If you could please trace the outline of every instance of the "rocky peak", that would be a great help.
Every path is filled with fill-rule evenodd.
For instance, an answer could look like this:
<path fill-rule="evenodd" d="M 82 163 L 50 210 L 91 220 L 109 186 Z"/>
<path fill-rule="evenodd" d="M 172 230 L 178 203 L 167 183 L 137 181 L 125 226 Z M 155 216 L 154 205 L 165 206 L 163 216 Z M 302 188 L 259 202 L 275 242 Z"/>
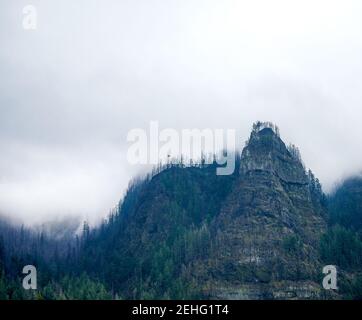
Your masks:
<path fill-rule="evenodd" d="M 296 297 L 303 298 L 303 288 L 309 287 L 312 282 L 312 288 L 308 294 L 309 298 L 318 295 L 319 285 L 314 282 L 316 278 L 315 270 L 320 270 L 317 248 L 320 235 L 325 228 L 322 208 L 314 203 L 308 184 L 308 179 L 297 148 L 293 146 L 287 147 L 280 137 L 278 128 L 270 123 L 255 123 L 250 138 L 242 152 L 240 164 L 240 173 L 229 196 L 226 200 L 216 220 L 215 224 L 221 244 L 218 253 L 219 272 L 223 275 L 234 275 L 233 282 L 224 287 L 220 285 L 220 293 L 217 297 L 227 298 L 236 290 L 244 290 L 249 296 L 252 291 L 263 297 L 280 298 L 279 291 L 289 292 L 290 280 L 297 289 L 292 290 Z M 268 290 L 262 287 L 259 283 L 268 283 Z M 235 284 L 241 279 L 240 284 Z M 234 274 L 229 270 L 235 270 Z"/>
<path fill-rule="evenodd" d="M 298 149 L 293 146 L 287 148 L 285 144 L 281 139 L 279 135 L 279 131 L 277 127 L 269 123 L 261 123 L 259 122 L 254 125 L 250 138 L 242 153 L 241 160 L 240 173 L 244 175 L 253 171 L 265 171 L 276 176 L 285 182 L 301 184 L 307 184 L 308 182 L 304 167 L 301 161 Z"/>

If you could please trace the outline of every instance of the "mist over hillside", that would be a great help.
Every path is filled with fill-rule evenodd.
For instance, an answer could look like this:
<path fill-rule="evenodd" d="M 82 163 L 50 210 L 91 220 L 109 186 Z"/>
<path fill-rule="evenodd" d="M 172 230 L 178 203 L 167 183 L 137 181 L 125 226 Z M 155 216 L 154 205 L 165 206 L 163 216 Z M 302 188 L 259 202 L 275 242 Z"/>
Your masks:
<path fill-rule="evenodd" d="M 77 224 L 71 221 L 59 222 L 37 231 L 0 222 L 1 275 L 0 286 L 1 298 L 16 299 L 253 299 L 361 299 L 362 228 L 361 201 L 362 191 L 360 178 L 349 179 L 331 196 L 327 197 L 323 192 L 319 180 L 304 165 L 297 147 L 293 145 L 287 147 L 281 138 L 277 127 L 269 123 L 256 122 L 246 145 L 236 158 L 236 169 L 232 175 L 216 175 L 217 161 L 211 164 L 199 163 L 170 162 L 154 169 L 151 174 L 133 181 L 118 205 L 101 225 L 92 229 L 85 220 L 80 234 L 74 234 Z M 34 293 L 22 291 L 18 286 L 21 267 L 25 264 L 37 265 L 39 276 L 39 290 Z M 323 265 L 337 265 L 339 272 L 339 291 L 324 290 L 321 281 Z"/>
<path fill-rule="evenodd" d="M 152 316 L 150 310 L 166 317 L 171 314 L 157 302 L 142 309 L 137 300 L 174 300 L 173 312 L 179 302 L 184 312 L 190 300 L 209 300 L 190 308 L 191 316 L 220 311 L 212 301 L 229 306 L 230 300 L 362 300 L 362 127 L 360 123 L 362 118 L 362 0 L 298 0 L 110 0 L 102 2 L 95 0 L 33 0 L 29 3 L 19 1 L 0 1 L 0 305 L 2 300 L 130 300 L 125 305 L 138 304 L 134 314 Z"/>

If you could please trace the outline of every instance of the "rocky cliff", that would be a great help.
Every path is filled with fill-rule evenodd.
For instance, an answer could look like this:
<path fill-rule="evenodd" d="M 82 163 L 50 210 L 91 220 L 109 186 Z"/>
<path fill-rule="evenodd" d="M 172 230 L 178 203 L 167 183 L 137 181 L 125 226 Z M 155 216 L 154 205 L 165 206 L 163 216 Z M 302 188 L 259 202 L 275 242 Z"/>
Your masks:
<path fill-rule="evenodd" d="M 239 175 L 234 184 L 232 191 L 224 203 L 213 225 L 218 245 L 216 262 L 217 278 L 221 280 L 214 294 L 220 298 L 315 298 L 319 296 L 321 287 L 317 277 L 321 270 L 318 255 L 318 247 L 320 235 L 325 229 L 325 209 L 311 189 L 311 182 L 295 149 L 289 150 L 271 127 L 254 130 L 247 145 L 242 152 Z M 232 281 L 224 281 L 225 277 Z"/>

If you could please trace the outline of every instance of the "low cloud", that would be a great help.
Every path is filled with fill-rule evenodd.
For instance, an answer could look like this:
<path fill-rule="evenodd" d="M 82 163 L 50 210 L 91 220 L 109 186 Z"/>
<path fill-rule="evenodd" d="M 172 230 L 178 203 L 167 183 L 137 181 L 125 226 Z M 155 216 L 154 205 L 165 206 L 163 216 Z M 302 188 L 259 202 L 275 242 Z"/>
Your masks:
<path fill-rule="evenodd" d="M 201 0 L 145 1 L 76 1 L 66 0 L 59 4 L 43 0 L 34 0 L 32 4 L 37 10 L 37 30 L 24 30 L 22 25 L 24 1 L 5 1 L 0 6 L 0 188 L 0 212 L 20 219 L 29 224 L 65 215 L 78 215 L 95 222 L 105 216 L 121 197 L 131 177 L 140 171 L 126 162 L 127 132 L 134 128 L 147 129 L 151 120 L 159 121 L 161 128 L 237 129 L 240 148 L 248 137 L 252 123 L 257 120 L 271 120 L 280 127 L 282 139 L 299 146 L 305 163 L 321 180 L 326 191 L 345 176 L 361 171 L 362 153 L 361 99 L 362 5 L 360 1 L 235 1 L 205 1 Z"/>

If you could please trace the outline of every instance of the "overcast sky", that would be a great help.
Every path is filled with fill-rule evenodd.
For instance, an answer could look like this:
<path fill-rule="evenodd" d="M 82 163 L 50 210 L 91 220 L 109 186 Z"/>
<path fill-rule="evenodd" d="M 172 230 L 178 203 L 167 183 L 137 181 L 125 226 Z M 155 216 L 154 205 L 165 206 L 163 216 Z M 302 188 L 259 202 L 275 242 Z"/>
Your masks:
<path fill-rule="evenodd" d="M 345 176 L 362 170 L 362 1 L 314 1 L 168 0 L 63 0 L 58 2 L 45 0 L 1 0 L 0 5 L 0 212 L 20 219 L 29 224 L 66 215 L 80 215 L 92 221 L 105 216 L 121 197 L 129 181 L 140 169 L 128 165 L 126 160 L 127 132 L 134 128 L 148 128 L 149 120 L 158 120 L 161 128 L 235 128 L 242 143 L 247 139 L 253 121 L 274 121 L 280 128 L 282 138 L 297 145 L 307 166 L 320 178 L 326 191 Z M 30 3 L 37 9 L 37 30 L 24 30 L 22 9 Z"/>

